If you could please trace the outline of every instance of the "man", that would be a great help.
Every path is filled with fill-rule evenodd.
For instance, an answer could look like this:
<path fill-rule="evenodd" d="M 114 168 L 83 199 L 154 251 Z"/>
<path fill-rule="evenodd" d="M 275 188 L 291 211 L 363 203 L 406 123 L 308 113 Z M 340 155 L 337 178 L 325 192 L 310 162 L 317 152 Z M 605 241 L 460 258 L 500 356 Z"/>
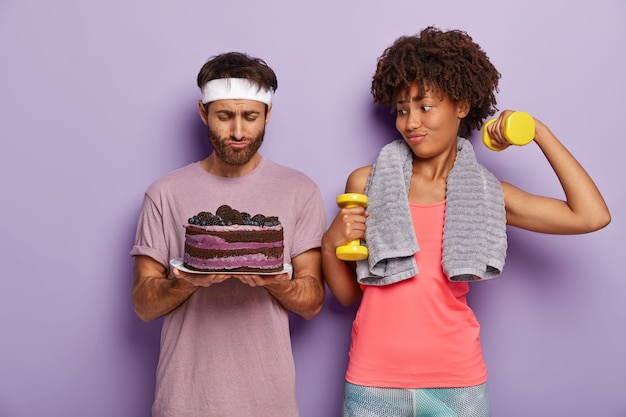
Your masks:
<path fill-rule="evenodd" d="M 200 417 L 219 416 L 298 417 L 295 389 L 295 373 L 288 326 L 288 310 L 310 320 L 320 311 L 324 296 L 324 288 L 321 276 L 321 239 L 326 223 L 323 201 L 317 186 L 302 173 L 264 158 L 258 153 L 272 109 L 271 97 L 277 86 L 276 74 L 263 60 L 240 53 L 232 52 L 212 57 L 200 70 L 197 81 L 203 96 L 198 104 L 200 117 L 208 128 L 208 138 L 214 150 L 207 158 L 171 172 L 153 183 L 146 192 L 132 252 L 135 260 L 135 279 L 132 296 L 136 313 L 146 322 L 164 316 L 153 413 L 154 417 Z M 284 229 L 285 261 L 293 266 L 293 278 L 285 273 L 270 276 L 213 274 L 188 274 L 169 266 L 169 260 L 183 256 L 185 225 L 188 218 L 202 211 L 214 211 L 224 203 L 238 210 L 279 217 Z"/>

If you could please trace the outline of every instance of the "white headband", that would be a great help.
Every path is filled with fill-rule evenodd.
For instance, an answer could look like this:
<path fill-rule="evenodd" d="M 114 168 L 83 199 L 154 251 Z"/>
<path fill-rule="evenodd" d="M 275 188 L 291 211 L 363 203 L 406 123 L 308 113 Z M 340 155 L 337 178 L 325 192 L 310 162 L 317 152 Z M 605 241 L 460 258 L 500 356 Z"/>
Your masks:
<path fill-rule="evenodd" d="M 202 102 L 205 104 L 213 101 L 227 99 L 242 99 L 258 101 L 269 105 L 271 101 L 271 91 L 260 87 L 256 83 L 244 78 L 223 78 L 219 79 L 213 79 L 206 83 L 202 89 Z"/>

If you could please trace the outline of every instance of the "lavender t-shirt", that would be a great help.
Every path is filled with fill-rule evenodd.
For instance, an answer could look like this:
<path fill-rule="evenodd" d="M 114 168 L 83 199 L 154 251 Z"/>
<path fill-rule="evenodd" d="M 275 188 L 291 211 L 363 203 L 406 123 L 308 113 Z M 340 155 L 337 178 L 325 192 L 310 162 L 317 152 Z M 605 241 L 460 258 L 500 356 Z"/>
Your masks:
<path fill-rule="evenodd" d="M 217 416 L 298 417 L 295 387 L 295 373 L 289 331 L 287 311 L 263 288 L 247 286 L 236 279 L 229 279 L 219 284 L 199 289 L 184 303 L 164 318 L 153 412 L 153 417 L 196 417 Z M 285 262 L 291 263 L 292 258 L 310 249 L 319 247 L 326 222 L 323 202 L 318 187 L 302 173 L 263 158 L 256 169 L 246 176 L 231 178 L 215 176 L 206 172 L 198 162 L 176 170 L 155 181 L 147 190 L 139 219 L 135 243 L 130 255 L 147 255 L 167 267 L 172 279 L 169 260 L 183 256 L 185 230 L 183 226 L 188 218 L 201 211 L 215 211 L 222 203 L 247 213 L 278 216 L 284 228 L 285 244 Z"/>

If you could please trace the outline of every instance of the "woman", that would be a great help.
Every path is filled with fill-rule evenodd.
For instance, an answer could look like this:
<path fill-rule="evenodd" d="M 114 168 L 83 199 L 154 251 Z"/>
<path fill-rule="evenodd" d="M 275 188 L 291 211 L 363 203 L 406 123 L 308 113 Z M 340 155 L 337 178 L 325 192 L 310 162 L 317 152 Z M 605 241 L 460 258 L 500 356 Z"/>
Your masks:
<path fill-rule="evenodd" d="M 347 179 L 345 193 L 367 193 L 368 207 L 341 208 L 323 237 L 323 268 L 328 287 L 345 307 L 361 300 L 353 328 L 342 416 L 456 416 L 481 417 L 490 415 L 486 385 L 487 373 L 480 345 L 478 323 L 466 300 L 470 280 L 491 278 L 501 273 L 506 249 L 506 225 L 542 233 L 565 234 L 588 233 L 607 226 L 611 217 L 603 198 L 586 171 L 543 123 L 535 119 L 534 142 L 539 146 L 562 185 L 566 200 L 534 195 L 494 177 L 476 162 L 471 145 L 465 138 L 482 126 L 488 116 L 494 115 L 499 74 L 482 49 L 465 32 L 427 27 L 418 36 L 400 37 L 380 56 L 371 89 L 375 102 L 396 109 L 396 127 L 403 139 L 384 147 L 375 164 L 354 170 Z M 336 248 L 356 239 L 365 239 L 371 258 L 356 263 L 336 258 Z M 503 150 L 510 145 L 504 134 L 505 121 L 513 112 L 505 109 L 488 128 L 492 146 Z M 398 258 L 407 266 L 394 266 Z M 407 220 L 410 227 L 396 226 Z M 465 216 L 479 221 L 466 223 Z M 475 268 L 475 260 L 485 268 Z"/>

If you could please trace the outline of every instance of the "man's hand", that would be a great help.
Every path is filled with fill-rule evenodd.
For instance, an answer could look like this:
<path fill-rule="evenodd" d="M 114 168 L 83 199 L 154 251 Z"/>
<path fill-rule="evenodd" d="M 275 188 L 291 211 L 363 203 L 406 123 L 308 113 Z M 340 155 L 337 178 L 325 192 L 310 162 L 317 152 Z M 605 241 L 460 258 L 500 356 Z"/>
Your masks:
<path fill-rule="evenodd" d="M 208 287 L 216 283 L 219 283 L 233 277 L 232 275 L 228 274 L 204 274 L 190 273 L 184 272 L 176 268 L 172 268 L 173 273 L 177 279 L 185 280 L 187 282 L 197 287 Z"/>

